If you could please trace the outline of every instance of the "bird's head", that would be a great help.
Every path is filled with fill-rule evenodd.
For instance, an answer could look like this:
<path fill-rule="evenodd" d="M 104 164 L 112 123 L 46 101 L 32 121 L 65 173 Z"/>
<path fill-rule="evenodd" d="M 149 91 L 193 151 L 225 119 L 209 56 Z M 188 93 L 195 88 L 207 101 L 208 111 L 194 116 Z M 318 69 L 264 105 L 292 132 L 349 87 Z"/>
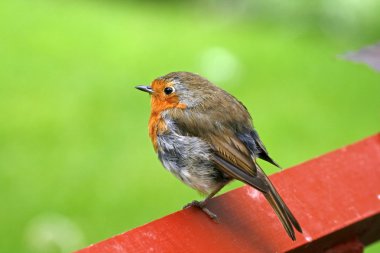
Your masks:
<path fill-rule="evenodd" d="M 173 72 L 158 78 L 153 81 L 150 86 L 143 86 L 145 85 L 136 86 L 137 89 L 149 93 L 151 96 L 151 104 L 153 110 L 160 111 L 172 108 L 180 108 L 182 109 L 195 107 L 205 102 L 209 98 L 215 96 L 219 89 L 217 88 L 206 79 L 196 74 L 188 72 Z"/>

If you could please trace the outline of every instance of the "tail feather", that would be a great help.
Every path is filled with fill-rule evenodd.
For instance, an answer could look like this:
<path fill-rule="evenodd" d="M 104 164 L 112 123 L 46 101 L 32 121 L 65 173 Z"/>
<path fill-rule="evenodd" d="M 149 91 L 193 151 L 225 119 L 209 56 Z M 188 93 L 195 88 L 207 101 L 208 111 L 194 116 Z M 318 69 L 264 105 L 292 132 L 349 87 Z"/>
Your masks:
<path fill-rule="evenodd" d="M 287 215 L 287 216 L 291 222 L 295 229 L 301 233 L 302 233 L 302 229 L 300 225 L 292 213 L 289 209 L 288 207 L 284 202 L 276 190 L 273 186 L 272 184 L 271 187 L 273 189 L 274 195 L 275 195 L 277 200 L 282 206 Z"/>
<path fill-rule="evenodd" d="M 269 179 L 264 173 L 261 168 L 257 164 L 258 173 L 259 177 L 260 177 L 268 184 L 269 188 L 269 192 L 262 192 L 274 210 L 281 222 L 285 229 L 287 233 L 291 238 L 292 240 L 296 240 L 294 231 L 294 227 L 298 231 L 302 233 L 302 229 L 300 225 L 283 200 L 278 193 Z"/>
<path fill-rule="evenodd" d="M 285 213 L 282 206 L 278 204 L 278 201 L 271 191 L 270 193 L 264 193 L 264 195 L 274 210 L 281 222 L 286 231 L 290 238 L 294 241 L 296 240 L 295 236 L 295 232 L 286 212 Z"/>

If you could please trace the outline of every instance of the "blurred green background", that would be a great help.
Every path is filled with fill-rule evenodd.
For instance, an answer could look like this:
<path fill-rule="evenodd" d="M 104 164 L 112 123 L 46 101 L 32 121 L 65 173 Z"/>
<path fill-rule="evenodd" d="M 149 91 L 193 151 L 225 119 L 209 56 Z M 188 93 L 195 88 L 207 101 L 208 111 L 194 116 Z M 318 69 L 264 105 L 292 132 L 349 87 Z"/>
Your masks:
<path fill-rule="evenodd" d="M 0 252 L 29 252 L 34 253 L 69 252 L 107 238 L 148 222 L 180 209 L 186 203 L 200 196 L 179 182 L 162 167 L 153 151 L 147 132 L 147 123 L 150 111 L 149 97 L 132 88 L 138 84 L 149 84 L 154 78 L 172 71 L 185 70 L 199 73 L 238 97 L 252 113 L 256 127 L 273 157 L 285 168 L 366 137 L 379 131 L 380 123 L 380 75 L 367 66 L 346 61 L 337 56 L 376 42 L 380 39 L 380 2 L 375 0 L 351 1 L 312 1 L 285 2 L 280 0 L 260 1 L 119 1 L 5 0 L 0 3 Z M 369 246 L 365 252 L 380 252 L 380 244 Z M 240 183 L 233 183 L 223 191 L 238 187 Z M 268 174 L 277 170 L 265 164 Z"/>

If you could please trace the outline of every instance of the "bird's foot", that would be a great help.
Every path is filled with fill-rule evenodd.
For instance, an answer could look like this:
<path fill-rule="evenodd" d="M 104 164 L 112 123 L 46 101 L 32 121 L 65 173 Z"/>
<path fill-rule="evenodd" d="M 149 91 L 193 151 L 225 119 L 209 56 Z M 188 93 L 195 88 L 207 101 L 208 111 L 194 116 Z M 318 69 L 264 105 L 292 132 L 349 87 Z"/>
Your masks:
<path fill-rule="evenodd" d="M 213 220 L 216 222 L 218 222 L 218 218 L 217 215 L 210 211 L 206 206 L 206 202 L 204 201 L 197 201 L 195 200 L 190 203 L 189 203 L 182 208 L 184 209 L 194 206 L 192 207 L 196 207 L 200 209 L 206 214 Z"/>

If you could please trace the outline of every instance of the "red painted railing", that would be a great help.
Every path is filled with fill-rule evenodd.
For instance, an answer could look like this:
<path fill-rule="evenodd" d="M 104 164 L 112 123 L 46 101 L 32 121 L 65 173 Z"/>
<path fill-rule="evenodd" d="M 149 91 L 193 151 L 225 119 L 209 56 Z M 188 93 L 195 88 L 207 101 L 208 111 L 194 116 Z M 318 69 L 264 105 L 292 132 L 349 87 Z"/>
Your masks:
<path fill-rule="evenodd" d="M 77 253 L 144 252 L 171 252 L 175 253 L 184 252 L 216 252 L 220 253 L 229 252 L 239 253 L 246 252 L 254 253 L 285 252 L 320 252 L 335 253 L 362 252 L 363 246 L 380 239 L 380 133 L 352 145 L 340 149 L 271 176 L 272 181 L 304 229 L 304 234 L 297 233 L 297 241 L 293 242 L 286 234 L 281 224 L 261 193 L 249 187 L 245 186 L 222 195 L 211 200 L 208 207 L 219 216 L 219 223 L 212 222 L 205 214 L 194 208 L 183 210 L 81 250 Z"/>

